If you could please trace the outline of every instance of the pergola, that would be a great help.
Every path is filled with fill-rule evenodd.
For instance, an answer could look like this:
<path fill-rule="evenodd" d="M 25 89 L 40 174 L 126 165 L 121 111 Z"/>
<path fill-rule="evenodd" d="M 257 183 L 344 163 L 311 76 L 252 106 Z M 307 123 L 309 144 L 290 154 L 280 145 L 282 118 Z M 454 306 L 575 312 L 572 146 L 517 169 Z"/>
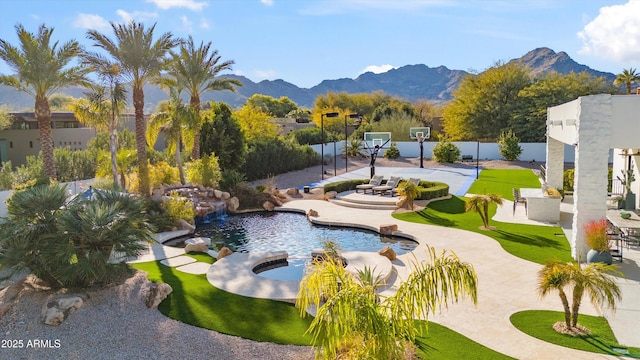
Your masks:
<path fill-rule="evenodd" d="M 588 249 L 584 239 L 584 225 L 591 220 L 604 218 L 606 214 L 607 188 L 608 182 L 607 175 L 611 149 L 613 149 L 613 172 L 614 178 L 627 168 L 632 169 L 639 180 L 638 160 L 640 145 L 640 95 L 615 95 L 604 94 L 580 97 L 573 101 L 547 109 L 547 132 L 546 183 L 551 187 L 563 189 L 564 155 L 564 144 L 572 145 L 575 152 L 575 169 L 572 235 L 570 241 L 573 259 L 584 260 Z M 640 187 L 640 180 L 631 184 L 631 191 L 637 194 Z"/>

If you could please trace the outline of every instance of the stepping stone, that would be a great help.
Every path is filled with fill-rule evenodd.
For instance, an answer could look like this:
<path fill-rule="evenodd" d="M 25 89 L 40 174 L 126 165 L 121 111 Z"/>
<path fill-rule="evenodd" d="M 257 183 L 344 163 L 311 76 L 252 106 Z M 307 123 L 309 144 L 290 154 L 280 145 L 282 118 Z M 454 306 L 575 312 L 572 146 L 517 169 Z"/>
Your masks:
<path fill-rule="evenodd" d="M 206 274 L 208 270 L 211 266 L 211 264 L 203 262 L 195 262 L 189 264 L 183 265 L 176 268 L 176 270 L 178 270 L 186 273 L 198 275 L 202 274 Z"/>
<path fill-rule="evenodd" d="M 176 267 L 196 262 L 196 259 L 193 258 L 188 256 L 179 256 L 175 257 L 162 260 L 161 261 L 162 264 L 166 266 L 172 267 Z"/>

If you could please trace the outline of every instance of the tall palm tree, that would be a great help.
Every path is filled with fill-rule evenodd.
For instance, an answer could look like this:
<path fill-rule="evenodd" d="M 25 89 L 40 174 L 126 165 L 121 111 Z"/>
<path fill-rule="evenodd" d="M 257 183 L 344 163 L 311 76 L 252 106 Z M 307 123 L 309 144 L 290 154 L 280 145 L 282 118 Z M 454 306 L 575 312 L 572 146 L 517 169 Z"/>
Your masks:
<path fill-rule="evenodd" d="M 396 293 L 387 297 L 381 296 L 377 291 L 383 283 L 373 270 L 365 269 L 354 275 L 346 271 L 341 261 L 329 256 L 314 262 L 313 271 L 305 276 L 301 282 L 296 304 L 300 310 L 301 316 L 305 316 L 309 307 L 317 309 L 315 317 L 307 331 L 313 335 L 313 344 L 319 346 L 317 356 L 335 360 L 338 351 L 348 351 L 353 358 L 390 359 L 402 358 L 406 346 L 412 346 L 417 336 L 424 330 L 426 324 L 415 319 L 427 319 L 429 315 L 442 306 L 469 296 L 475 304 L 477 300 L 477 278 L 472 265 L 463 262 L 453 254 L 442 254 L 438 257 L 433 248 L 429 248 L 430 261 L 416 264 L 413 272 L 399 287 Z M 350 347 L 353 343 L 359 346 Z"/>
<path fill-rule="evenodd" d="M 192 107 L 184 105 L 179 95 L 180 91 L 174 88 L 170 89 L 170 99 L 168 102 L 159 104 L 160 111 L 151 115 L 147 138 L 151 146 L 155 144 L 159 131 L 163 133 L 167 142 L 167 151 L 175 153 L 176 161 L 179 170 L 181 183 L 185 184 L 185 177 L 181 157 L 181 152 L 182 144 L 186 141 L 184 128 L 192 128 L 195 122 L 196 115 Z"/>
<path fill-rule="evenodd" d="M 489 222 L 489 206 L 492 202 L 498 205 L 503 205 L 503 199 L 501 195 L 497 194 L 489 193 L 491 194 L 476 195 L 471 198 L 466 202 L 465 209 L 467 211 L 473 211 L 477 212 L 480 216 L 483 222 L 483 229 L 491 229 Z"/>
<path fill-rule="evenodd" d="M 624 83 L 626 86 L 626 93 L 631 95 L 631 84 L 634 82 L 640 81 L 640 73 L 637 73 L 635 68 L 630 68 L 628 69 L 623 69 L 622 73 L 617 74 L 616 78 L 613 83 L 616 87 Z"/>
<path fill-rule="evenodd" d="M 120 80 L 120 69 L 118 65 L 97 54 L 85 54 L 84 58 L 84 62 L 91 65 L 92 69 L 96 72 L 102 81 L 106 83 L 106 86 L 96 85 L 90 85 L 91 92 L 86 93 L 87 99 L 80 99 L 71 105 L 71 109 L 79 121 L 89 124 L 95 127 L 99 130 L 103 130 L 109 132 L 109 143 L 112 174 L 114 186 L 118 188 L 117 147 L 117 127 L 120 122 L 120 115 L 124 109 L 126 102 L 126 91 L 124 86 Z M 123 188 L 125 184 L 120 184 Z"/>
<path fill-rule="evenodd" d="M 538 291 L 541 296 L 545 296 L 554 290 L 558 291 L 564 308 L 566 328 L 571 328 L 577 325 L 579 310 L 584 292 L 588 294 L 592 303 L 596 306 L 604 303 L 610 308 L 615 310 L 617 301 L 621 299 L 621 292 L 618 286 L 609 274 L 623 275 L 614 266 L 601 263 L 592 263 L 583 265 L 576 261 L 566 262 L 559 260 L 553 260 L 546 263 L 538 274 L 539 281 Z M 570 308 L 565 288 L 572 285 L 572 302 Z"/>
<path fill-rule="evenodd" d="M 59 47 L 57 41 L 51 44 L 51 38 L 54 28 L 48 28 L 44 24 L 40 25 L 37 34 L 26 31 L 21 24 L 17 24 L 15 28 L 21 47 L 17 47 L 0 38 L 0 59 L 4 60 L 16 73 L 12 75 L 0 75 L 0 84 L 6 85 L 35 97 L 35 115 L 38 122 L 40 141 L 43 153 L 44 173 L 48 177 L 53 179 L 56 175 L 51 124 L 51 114 L 49 102 L 49 97 L 58 90 L 73 85 L 84 85 L 89 82 L 86 77 L 87 69 L 83 66 L 69 66 L 70 62 L 80 53 L 81 47 L 77 41 L 71 40 Z"/>
<path fill-rule="evenodd" d="M 217 50 L 211 50 L 211 41 L 206 44 L 202 42 L 196 47 L 192 37 L 190 37 L 181 44 L 179 52 L 171 52 L 172 59 L 166 76 L 161 79 L 161 85 L 170 86 L 177 86 L 186 90 L 190 96 L 190 105 L 195 112 L 197 121 L 192 128 L 194 140 L 194 145 L 192 149 L 192 159 L 200 159 L 200 129 L 202 125 L 200 114 L 200 97 L 205 91 L 228 90 L 235 92 L 235 86 L 242 86 L 240 80 L 217 77 L 219 73 L 225 70 L 231 70 L 234 63 L 232 60 L 219 63 L 220 57 Z"/>
<path fill-rule="evenodd" d="M 127 24 L 110 23 L 116 39 L 111 39 L 95 30 L 88 31 L 87 37 L 94 41 L 94 45 L 103 49 L 112 57 L 114 62 L 120 67 L 124 79 L 131 82 L 134 109 L 135 113 L 136 144 L 137 156 L 140 179 L 140 192 L 145 195 L 149 195 L 149 179 L 146 134 L 146 123 L 144 117 L 144 92 L 143 87 L 150 78 L 158 75 L 165 65 L 165 56 L 172 48 L 178 45 L 180 41 L 174 38 L 171 33 L 164 33 L 155 42 L 153 39 L 155 24 L 145 31 L 144 24 L 131 21 Z"/>

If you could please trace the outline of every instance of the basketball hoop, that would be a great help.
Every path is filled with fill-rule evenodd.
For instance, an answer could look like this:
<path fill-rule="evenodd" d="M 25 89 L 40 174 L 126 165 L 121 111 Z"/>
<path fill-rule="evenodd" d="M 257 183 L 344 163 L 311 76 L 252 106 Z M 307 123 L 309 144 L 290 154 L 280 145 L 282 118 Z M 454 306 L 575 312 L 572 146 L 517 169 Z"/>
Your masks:
<path fill-rule="evenodd" d="M 421 135 L 417 135 L 416 138 L 419 143 L 422 143 L 423 141 L 423 136 Z"/>

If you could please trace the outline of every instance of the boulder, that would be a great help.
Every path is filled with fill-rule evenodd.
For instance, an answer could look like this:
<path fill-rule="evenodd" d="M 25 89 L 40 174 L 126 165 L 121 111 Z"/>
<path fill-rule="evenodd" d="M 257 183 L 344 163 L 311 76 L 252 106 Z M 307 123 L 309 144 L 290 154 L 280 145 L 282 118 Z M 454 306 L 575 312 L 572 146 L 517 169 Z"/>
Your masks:
<path fill-rule="evenodd" d="M 378 254 L 387 257 L 390 261 L 396 260 L 397 257 L 395 251 L 391 248 L 388 246 L 386 246 L 378 252 Z"/>
<path fill-rule="evenodd" d="M 208 245 L 203 243 L 199 243 L 201 244 L 186 244 L 184 249 L 185 251 L 185 253 L 196 252 L 206 252 L 208 249 Z"/>
<path fill-rule="evenodd" d="M 337 194 L 337 192 L 335 191 L 330 191 L 326 193 L 325 194 L 325 199 L 331 199 L 336 198 Z"/>
<path fill-rule="evenodd" d="M 319 215 L 317 211 L 313 209 L 309 209 L 309 211 L 307 213 L 307 217 L 318 217 Z"/>
<path fill-rule="evenodd" d="M 0 292 L 0 318 L 10 309 L 16 299 L 23 288 L 25 280 L 25 277 L 17 281 L 6 280 L 2 282 L 4 287 Z"/>
<path fill-rule="evenodd" d="M 45 324 L 53 326 L 57 326 L 64 322 L 70 314 L 83 305 L 83 300 L 81 297 L 73 295 L 65 295 L 48 301 L 43 305 L 41 315 Z"/>
<path fill-rule="evenodd" d="M 267 211 L 274 211 L 275 207 L 275 206 L 272 202 L 268 201 L 265 201 L 262 205 L 263 208 Z"/>
<path fill-rule="evenodd" d="M 294 187 L 293 188 L 289 188 L 286 190 L 286 194 L 290 196 L 297 195 L 299 194 L 299 189 Z"/>
<path fill-rule="evenodd" d="M 239 207 L 239 200 L 237 197 L 233 197 L 229 199 L 226 202 L 227 211 L 231 213 L 237 212 L 237 211 Z"/>
<path fill-rule="evenodd" d="M 190 232 L 188 233 L 193 233 L 195 230 L 195 226 L 183 219 L 179 219 L 175 221 L 175 223 L 178 229 L 183 230 L 187 230 Z"/>
<path fill-rule="evenodd" d="M 383 235 L 393 235 L 393 232 L 398 230 L 398 225 L 396 224 L 382 224 L 379 229 L 379 233 Z"/>
<path fill-rule="evenodd" d="M 214 191 L 213 189 L 213 194 L 215 198 L 220 199 L 222 199 L 222 194 L 224 193 L 220 190 L 215 189 Z"/>
<path fill-rule="evenodd" d="M 232 254 L 233 253 L 228 247 L 224 247 L 220 249 L 217 256 L 217 260 L 219 260 L 223 258 Z"/>
<path fill-rule="evenodd" d="M 232 197 L 231 196 L 229 192 L 222 192 L 222 194 L 221 199 L 224 200 L 228 200 Z"/>
<path fill-rule="evenodd" d="M 146 307 L 155 309 L 163 299 L 164 300 L 173 290 L 169 284 L 163 283 L 154 283 L 150 286 L 146 301 Z"/>

